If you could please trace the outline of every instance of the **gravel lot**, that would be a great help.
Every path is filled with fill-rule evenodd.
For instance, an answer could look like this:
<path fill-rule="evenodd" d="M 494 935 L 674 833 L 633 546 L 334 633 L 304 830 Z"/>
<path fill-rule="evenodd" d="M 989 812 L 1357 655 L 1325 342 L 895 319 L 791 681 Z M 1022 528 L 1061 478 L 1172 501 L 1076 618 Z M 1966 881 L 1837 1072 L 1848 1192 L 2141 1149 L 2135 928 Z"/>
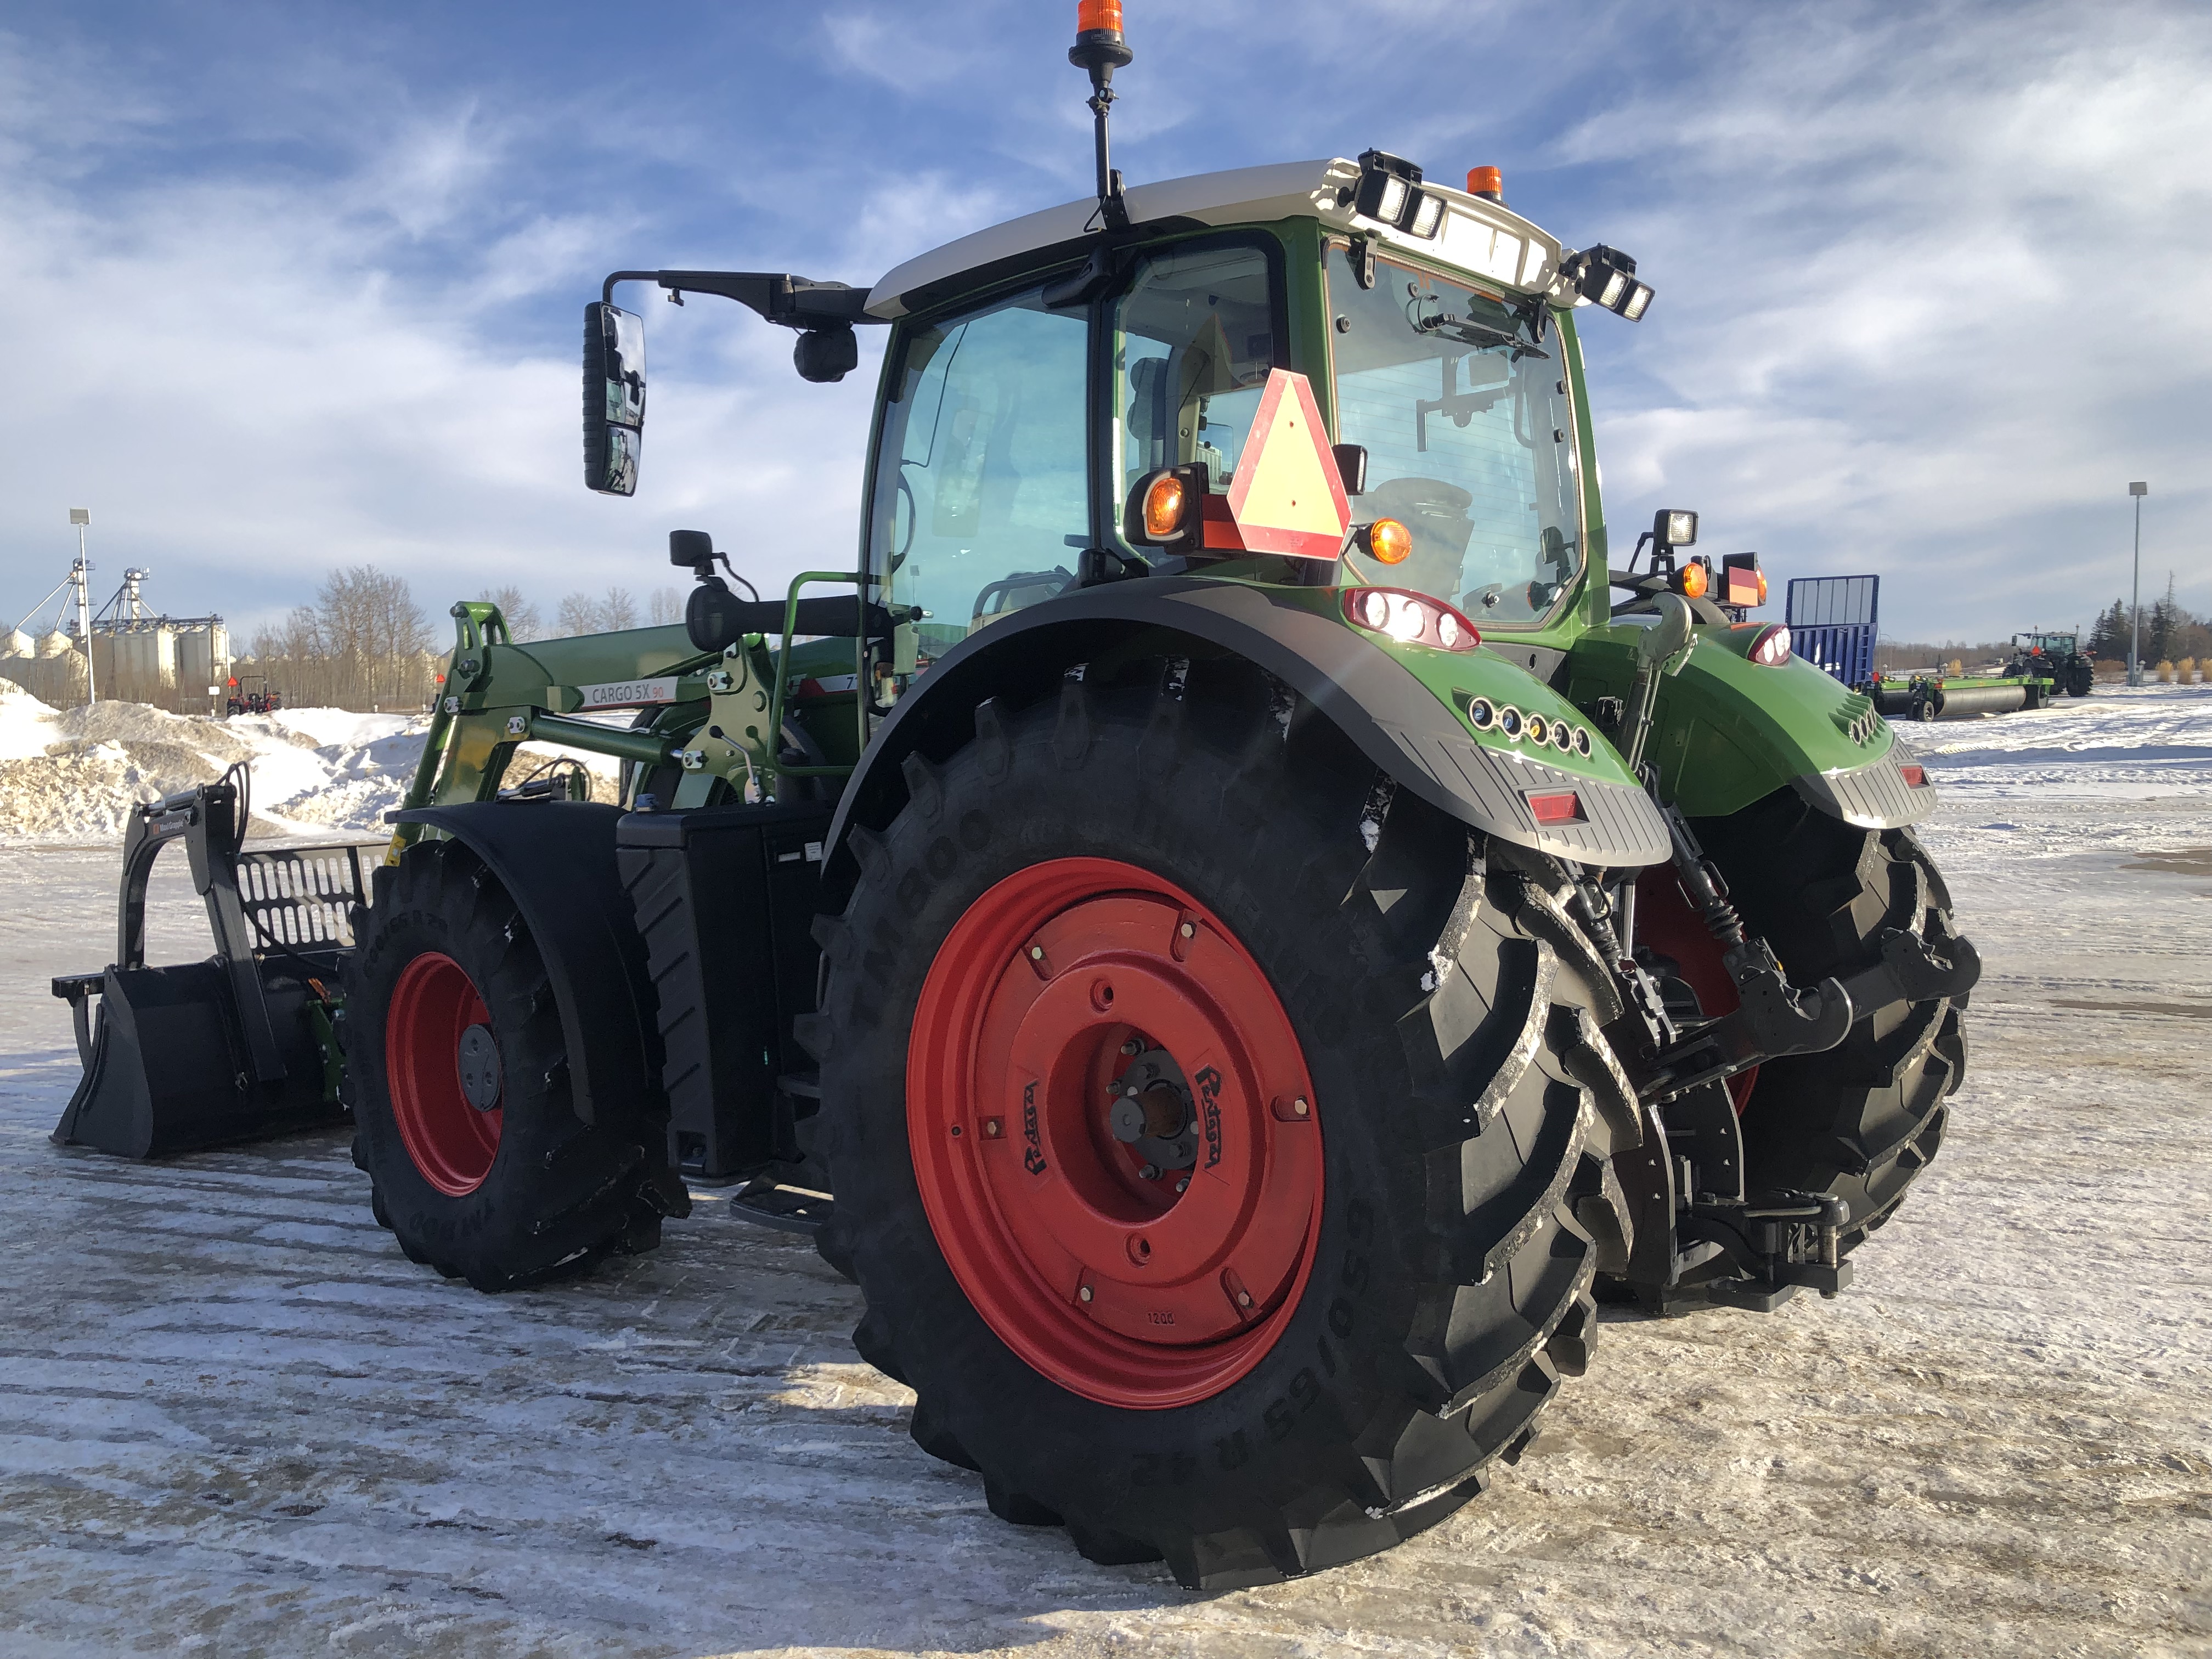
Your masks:
<path fill-rule="evenodd" d="M 2101 750 L 2065 709 L 2004 728 L 2010 760 L 1967 747 L 1930 765 L 1962 781 L 1930 836 L 1990 971 L 1974 1000 L 1975 1065 L 1945 1150 L 1897 1221 L 1858 1255 L 1859 1285 L 1836 1301 L 1609 1324 L 1589 1376 L 1567 1389 L 1522 1462 L 1455 1519 L 1382 1558 L 1280 1587 L 1206 1596 L 1178 1590 L 1163 1570 L 1092 1567 L 1057 1532 L 1012 1529 L 988 1516 L 977 1479 L 923 1456 L 904 1433 L 910 1395 L 858 1362 L 847 1339 L 857 1304 L 804 1243 L 734 1222 L 710 1199 L 652 1255 L 550 1291 L 489 1299 L 410 1266 L 368 1215 L 366 1187 L 335 1134 L 141 1166 L 48 1145 L 76 1063 L 47 975 L 98 964 L 112 938 L 112 851 L 0 848 L 9 949 L 0 1004 L 0 1653 L 27 1658 L 131 1653 L 642 1656 L 743 1653 L 1328 1654 L 2180 1655 L 2212 1648 L 2212 746 L 2160 726 L 2160 776 L 2114 801 Z M 172 885 L 154 959 L 204 955 L 194 914 Z M 2016 787 L 2031 755 L 2069 787 Z"/>

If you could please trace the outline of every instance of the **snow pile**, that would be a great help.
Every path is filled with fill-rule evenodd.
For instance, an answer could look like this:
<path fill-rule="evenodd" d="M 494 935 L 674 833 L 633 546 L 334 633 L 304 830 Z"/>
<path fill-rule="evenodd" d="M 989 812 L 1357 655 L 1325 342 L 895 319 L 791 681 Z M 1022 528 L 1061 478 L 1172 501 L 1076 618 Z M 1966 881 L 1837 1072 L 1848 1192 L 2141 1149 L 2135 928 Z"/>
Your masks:
<path fill-rule="evenodd" d="M 139 703 L 106 702 L 58 712 L 14 686 L 0 682 L 0 841 L 104 843 L 119 838 L 132 805 L 215 780 L 231 764 L 243 761 L 251 769 L 254 834 L 377 835 L 385 831 L 385 814 L 398 808 L 420 760 L 428 717 L 357 714 L 325 708 L 227 719 L 172 714 Z M 615 799 L 618 769 L 601 757 L 582 757 L 592 769 L 595 799 Z M 526 745 L 509 773 L 517 778 L 559 751 Z"/>
<path fill-rule="evenodd" d="M 2036 796 L 2124 799 L 2212 795 L 2212 686 L 2151 684 L 2139 688 L 2100 684 L 2087 699 L 2062 699 L 2049 708 L 1905 728 L 1905 741 L 1919 753 L 1941 790 L 1979 799 Z"/>

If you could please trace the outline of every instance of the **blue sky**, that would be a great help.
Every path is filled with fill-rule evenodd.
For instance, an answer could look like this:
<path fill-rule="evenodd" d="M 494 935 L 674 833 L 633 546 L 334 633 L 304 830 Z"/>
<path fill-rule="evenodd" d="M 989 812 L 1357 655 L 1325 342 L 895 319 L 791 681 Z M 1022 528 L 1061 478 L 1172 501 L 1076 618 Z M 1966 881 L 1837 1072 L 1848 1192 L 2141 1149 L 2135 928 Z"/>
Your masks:
<path fill-rule="evenodd" d="M 624 502 L 580 488 L 575 356 L 581 305 L 613 267 L 780 269 L 860 283 L 940 240 L 1088 191 L 1083 78 L 1065 63 L 1074 3 L 757 5 L 7 3 L 0 18 L 0 349 L 15 385 L 0 408 L 0 621 L 13 622 L 66 568 L 69 507 L 89 506 L 101 598 L 127 562 L 151 568 L 149 599 L 175 613 L 220 610 L 240 635 L 307 597 L 330 565 L 368 560 L 406 574 L 428 608 L 512 580 L 533 595 L 665 583 L 665 531 L 699 526 L 760 578 L 850 559 L 875 359 L 835 388 L 797 380 L 786 335 L 712 300 L 647 309 L 655 391 L 641 491 Z M 2201 4 L 1612 4 L 1222 0 L 1201 9 L 1127 0 L 1135 64 L 1121 76 L 1116 158 L 1133 179 L 1387 147 L 1448 178 L 1498 164 L 1512 204 L 1577 246 L 1603 240 L 1636 253 L 1659 296 L 1639 327 L 1598 317 L 1586 329 L 1610 522 L 1631 530 L 1661 504 L 1698 507 L 1714 550 L 1758 548 L 1775 576 L 1880 570 L 1890 634 L 1985 638 L 2089 618 L 2127 583 L 2130 478 L 2147 478 L 2145 598 L 2176 570 L 2185 603 L 2212 611 L 2212 14 Z"/>

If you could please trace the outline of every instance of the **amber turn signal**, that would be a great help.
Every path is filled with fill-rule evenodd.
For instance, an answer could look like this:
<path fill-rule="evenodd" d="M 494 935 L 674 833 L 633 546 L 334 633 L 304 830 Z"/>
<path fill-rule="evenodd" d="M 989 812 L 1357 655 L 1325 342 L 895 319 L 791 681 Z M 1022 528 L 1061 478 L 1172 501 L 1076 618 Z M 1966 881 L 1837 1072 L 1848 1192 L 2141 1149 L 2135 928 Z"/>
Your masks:
<path fill-rule="evenodd" d="M 1677 591 L 1684 596 L 1692 599 L 1703 598 L 1707 592 L 1710 578 L 1706 567 L 1701 562 L 1692 561 L 1684 564 L 1675 572 L 1674 581 Z"/>
<path fill-rule="evenodd" d="M 1378 562 L 1387 565 L 1397 565 L 1407 559 L 1413 550 L 1413 539 L 1410 532 L 1400 520 L 1383 517 L 1374 521 L 1365 531 L 1366 552 Z"/>
<path fill-rule="evenodd" d="M 1143 508 L 1145 528 L 1148 537 L 1154 540 L 1166 540 L 1175 536 L 1182 528 L 1187 498 L 1182 481 L 1171 471 L 1157 476 L 1146 493 Z"/>
<path fill-rule="evenodd" d="M 1148 473 L 1134 482 L 1123 507 L 1123 537 L 1133 546 L 1151 546 L 1182 556 L 1196 556 L 1205 550 L 1205 507 L 1209 491 L 1209 474 L 1205 463 L 1188 463 Z"/>

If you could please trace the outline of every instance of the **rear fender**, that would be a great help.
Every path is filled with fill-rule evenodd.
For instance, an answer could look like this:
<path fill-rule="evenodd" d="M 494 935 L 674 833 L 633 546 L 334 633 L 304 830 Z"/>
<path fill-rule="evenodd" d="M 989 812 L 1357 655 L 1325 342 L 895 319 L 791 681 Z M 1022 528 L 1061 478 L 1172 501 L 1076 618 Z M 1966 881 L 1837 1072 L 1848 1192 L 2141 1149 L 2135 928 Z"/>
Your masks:
<path fill-rule="evenodd" d="M 617 872 L 615 828 L 624 814 L 613 805 L 550 800 L 484 802 L 409 809 L 397 815 L 398 821 L 436 830 L 470 848 L 502 884 L 520 913 L 547 969 L 562 1025 L 575 1110 L 586 1122 L 597 1122 L 601 1105 L 650 1094 L 646 1106 L 655 1115 L 665 1115 L 656 1000 L 647 975 L 643 943 Z M 647 1148 L 655 1162 L 665 1157 L 665 1148 Z"/>
<path fill-rule="evenodd" d="M 1786 787 L 1820 810 L 1861 828 L 1892 828 L 1920 821 L 1935 811 L 1936 791 L 1924 781 L 1912 786 L 1901 769 L 1914 757 L 1864 694 L 1851 690 L 1801 658 L 1772 667 L 1751 661 L 1747 654 L 1762 624 L 1698 627 L 1698 645 L 1678 675 L 1662 680 L 1646 755 L 1657 770 L 1661 795 L 1692 818 L 1727 817 Z M 1601 697 L 1626 698 L 1633 679 L 1633 645 L 1643 629 L 1632 623 L 1620 623 L 1582 635 L 1571 650 L 1568 696 L 1585 708 Z"/>
<path fill-rule="evenodd" d="M 848 837 L 852 827 L 885 828 L 908 798 L 902 763 L 910 753 L 942 762 L 973 739 L 976 705 L 995 696 L 1019 704 L 1050 696 L 1071 667 L 1117 655 L 1233 656 L 1274 677 L 1311 705 L 1397 784 L 1471 827 L 1513 844 L 1596 866 L 1638 866 L 1666 860 L 1669 842 L 1661 817 L 1602 740 L 1588 758 L 1547 750 L 1542 761 L 1494 741 L 1480 741 L 1444 690 L 1425 684 L 1390 653 L 1335 617 L 1333 591 L 1163 577 L 1085 588 L 1017 611 L 966 639 L 933 665 L 877 731 L 846 791 L 831 829 L 825 879 L 833 895 L 853 878 Z M 1451 658 L 1444 677 L 1529 711 L 1587 723 L 1557 692 L 1486 650 Z M 1583 822 L 1540 826 L 1527 796 L 1552 789 L 1573 789 L 1582 800 Z"/>

